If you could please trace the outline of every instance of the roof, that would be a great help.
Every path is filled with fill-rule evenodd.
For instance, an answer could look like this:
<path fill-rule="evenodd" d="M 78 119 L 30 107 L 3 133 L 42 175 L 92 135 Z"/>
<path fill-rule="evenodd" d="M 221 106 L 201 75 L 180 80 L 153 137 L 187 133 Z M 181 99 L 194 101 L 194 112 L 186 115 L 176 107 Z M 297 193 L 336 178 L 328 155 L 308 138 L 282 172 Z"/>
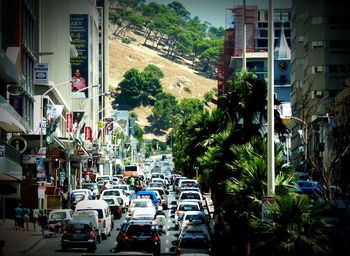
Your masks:
<path fill-rule="evenodd" d="M 291 51 L 289 47 L 285 36 L 284 31 L 283 22 L 281 25 L 281 33 L 277 44 L 274 50 L 274 59 L 277 60 L 290 60 L 291 58 Z"/>

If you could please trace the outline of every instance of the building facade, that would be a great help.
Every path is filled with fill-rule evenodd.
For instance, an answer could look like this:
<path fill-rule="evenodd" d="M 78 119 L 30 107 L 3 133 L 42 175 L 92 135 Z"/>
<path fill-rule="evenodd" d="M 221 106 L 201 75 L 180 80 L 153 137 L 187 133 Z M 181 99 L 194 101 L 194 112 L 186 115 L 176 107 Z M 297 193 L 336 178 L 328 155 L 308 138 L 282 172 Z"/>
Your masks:
<path fill-rule="evenodd" d="M 310 172 L 314 178 L 319 179 L 324 174 L 328 175 L 330 182 L 346 182 L 341 177 L 346 178 L 349 182 L 349 176 L 340 163 L 348 162 L 348 136 L 344 133 L 340 134 L 340 130 L 344 130 L 344 117 L 339 109 L 343 107 L 337 100 L 337 95 L 343 93 L 346 88 L 350 70 L 350 38 L 349 29 L 350 21 L 347 10 L 350 5 L 348 1 L 319 1 L 311 0 L 305 1 L 293 0 L 292 13 L 292 69 L 291 73 L 292 93 L 292 114 L 304 122 L 295 122 L 292 138 L 293 161 L 299 163 L 306 162 L 305 171 Z M 303 132 L 304 154 L 300 154 L 300 132 L 301 128 Z M 300 156 L 305 158 L 300 160 Z"/>

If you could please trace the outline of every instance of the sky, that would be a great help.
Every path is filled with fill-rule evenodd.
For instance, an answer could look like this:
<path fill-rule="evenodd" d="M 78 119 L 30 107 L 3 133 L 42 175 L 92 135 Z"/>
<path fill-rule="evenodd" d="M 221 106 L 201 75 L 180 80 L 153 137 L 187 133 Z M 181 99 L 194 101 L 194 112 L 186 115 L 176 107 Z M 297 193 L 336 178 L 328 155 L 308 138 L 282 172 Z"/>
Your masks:
<path fill-rule="evenodd" d="M 226 8 L 232 8 L 236 5 L 243 5 L 243 0 L 177 0 L 175 1 L 181 2 L 190 13 L 191 13 L 192 17 L 198 16 L 202 22 L 206 21 L 211 23 L 215 27 L 221 27 L 226 28 Z M 246 5 L 258 5 L 260 8 L 267 9 L 269 0 L 246 0 Z M 291 7 L 291 0 L 274 0 L 274 8 L 286 8 Z M 147 0 L 146 3 L 155 2 L 166 5 L 172 2 L 176 0 Z"/>

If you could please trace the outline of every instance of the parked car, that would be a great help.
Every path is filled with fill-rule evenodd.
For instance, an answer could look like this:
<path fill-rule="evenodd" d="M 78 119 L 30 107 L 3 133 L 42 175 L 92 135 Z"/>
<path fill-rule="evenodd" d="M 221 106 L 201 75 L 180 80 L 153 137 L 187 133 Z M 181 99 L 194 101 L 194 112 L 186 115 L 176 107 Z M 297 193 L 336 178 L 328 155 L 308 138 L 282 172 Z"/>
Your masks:
<path fill-rule="evenodd" d="M 304 180 L 298 179 L 297 181 L 296 179 L 296 184 L 299 186 L 302 191 L 302 193 L 310 195 L 318 195 L 321 191 L 321 186 L 319 182 L 310 180 Z"/>
<path fill-rule="evenodd" d="M 65 251 L 71 248 L 86 248 L 90 251 L 94 252 L 96 250 L 97 242 L 97 234 L 95 229 L 91 222 L 85 221 L 70 221 L 67 225 L 63 233 L 61 240 L 62 251 Z"/>
<path fill-rule="evenodd" d="M 69 209 L 55 209 L 57 210 L 53 210 L 49 213 L 48 220 L 49 224 L 51 222 L 56 222 L 64 220 L 66 220 L 68 221 L 72 219 L 73 215 L 73 210 Z"/>

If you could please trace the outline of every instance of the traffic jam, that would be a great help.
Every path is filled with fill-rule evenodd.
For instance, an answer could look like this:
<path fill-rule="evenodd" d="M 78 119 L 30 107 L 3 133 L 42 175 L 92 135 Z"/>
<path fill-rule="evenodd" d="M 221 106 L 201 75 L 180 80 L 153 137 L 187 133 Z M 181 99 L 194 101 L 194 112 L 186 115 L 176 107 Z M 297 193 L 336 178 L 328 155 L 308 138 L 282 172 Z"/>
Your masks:
<path fill-rule="evenodd" d="M 60 252 L 86 253 L 98 254 L 107 250 L 113 255 L 165 255 L 182 255 L 189 254 L 212 255 L 210 220 L 213 212 L 210 197 L 203 194 L 197 180 L 155 168 L 145 174 L 137 171 L 124 172 L 124 175 L 103 175 L 95 178 L 97 182 L 83 183 L 80 189 L 72 190 L 70 194 L 70 209 L 54 209 L 48 216 L 48 225 L 43 227 L 42 234 L 46 238 L 60 234 Z M 114 241 L 112 248 L 110 240 Z"/>

